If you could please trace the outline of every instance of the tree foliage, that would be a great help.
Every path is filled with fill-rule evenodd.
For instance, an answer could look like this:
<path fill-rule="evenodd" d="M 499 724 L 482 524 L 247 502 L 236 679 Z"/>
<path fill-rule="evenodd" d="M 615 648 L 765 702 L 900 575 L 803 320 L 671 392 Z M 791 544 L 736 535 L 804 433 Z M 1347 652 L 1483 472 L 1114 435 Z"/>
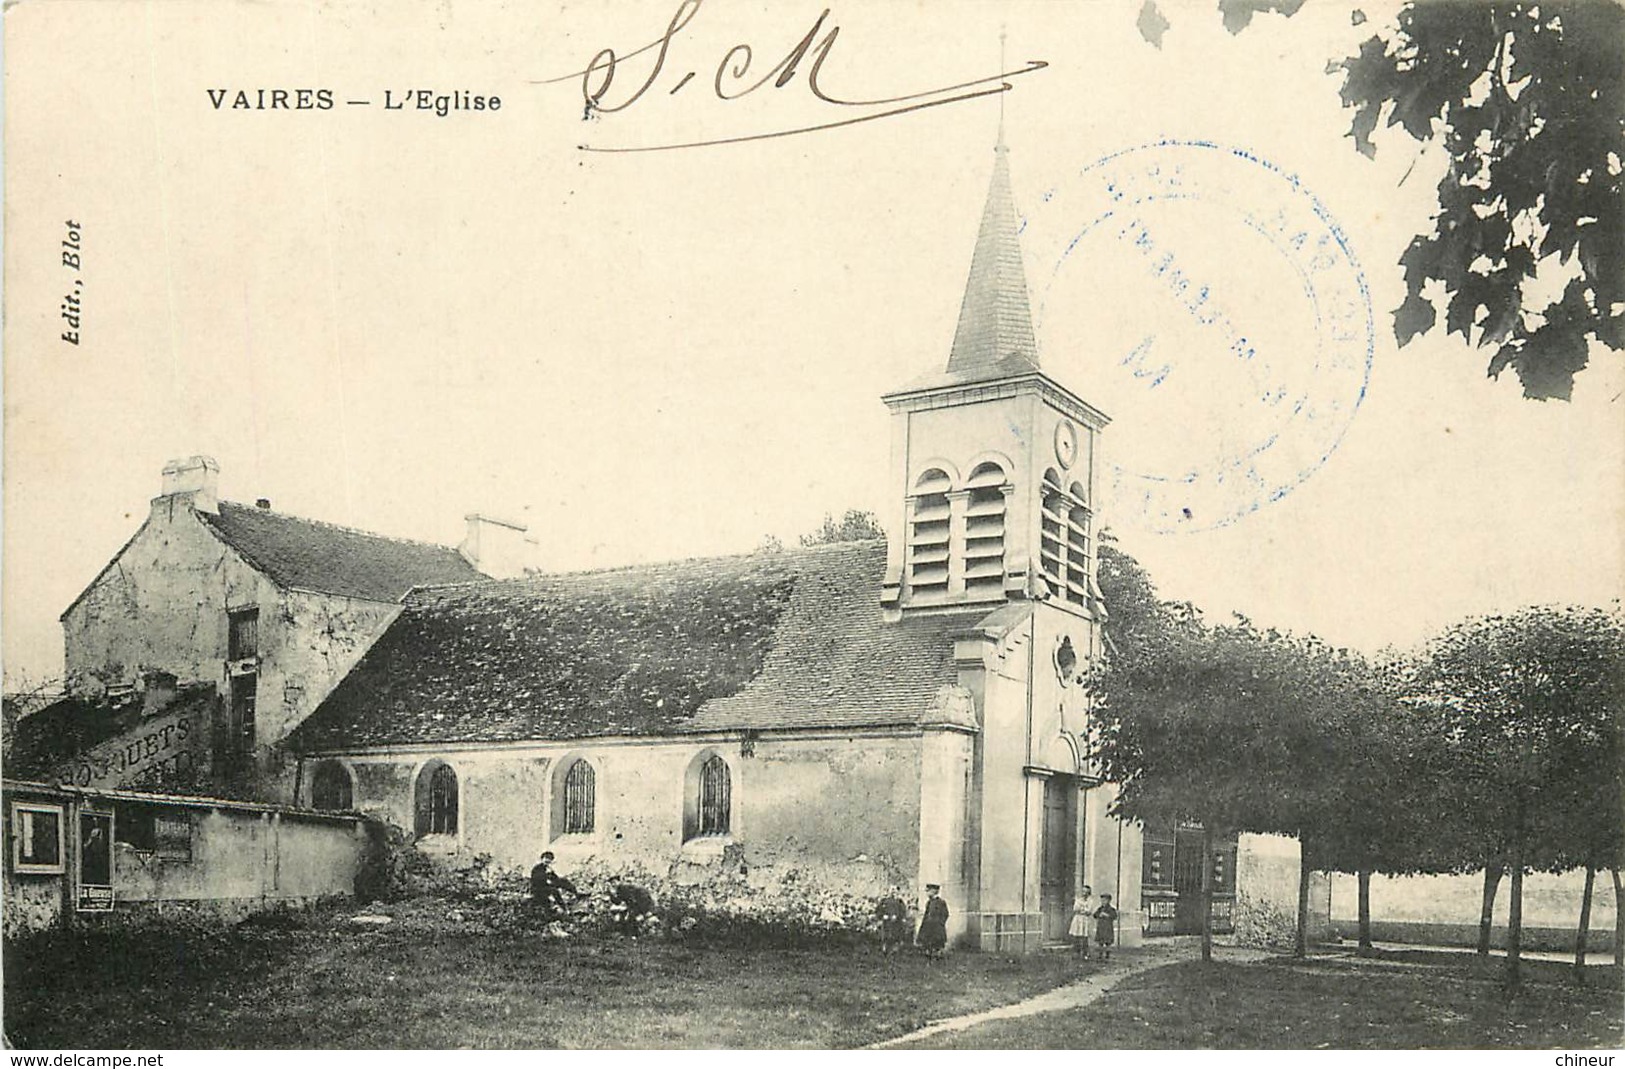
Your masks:
<path fill-rule="evenodd" d="M 1487 368 L 1492 378 L 1511 368 L 1528 398 L 1568 399 L 1593 341 L 1617 351 L 1625 347 L 1625 211 L 1621 202 L 1621 170 L 1625 152 L 1625 9 L 1607 0 L 1486 3 L 1417 3 L 1402 8 L 1396 33 L 1368 38 L 1356 56 L 1343 60 L 1342 100 L 1355 111 L 1350 133 L 1362 154 L 1375 155 L 1372 134 L 1382 115 L 1419 141 L 1439 140 L 1450 156 L 1432 232 L 1418 235 L 1401 257 L 1408 297 L 1394 313 L 1394 335 L 1401 346 L 1436 326 L 1437 314 L 1429 283 L 1442 284 L 1446 331 L 1493 352 Z M 1568 279 L 1554 302 L 1551 279 Z"/>
<path fill-rule="evenodd" d="M 1306 932 L 1309 862 L 1325 854 L 1354 867 L 1363 866 L 1392 843 L 1391 789 L 1404 773 L 1379 742 L 1391 702 L 1359 657 L 1312 639 L 1257 628 L 1244 618 L 1223 626 L 1207 623 L 1193 607 L 1161 601 L 1140 565 L 1108 544 L 1102 546 L 1098 575 L 1108 610 L 1108 653 L 1092 682 L 1095 704 L 1091 741 L 1105 777 L 1120 785 L 1113 812 L 1133 820 L 1197 822 L 1214 837 L 1245 831 L 1297 835 L 1304 851 L 1300 875 L 1299 916 L 1300 948 Z"/>
<path fill-rule="evenodd" d="M 821 526 L 816 530 L 800 536 L 800 544 L 805 547 L 835 543 L 884 539 L 885 533 L 874 513 L 856 509 L 848 509 L 838 522 L 831 514 L 826 514 Z"/>
<path fill-rule="evenodd" d="M 1460 837 L 1451 843 L 1463 868 L 1505 866 L 1513 878 L 1509 930 L 1509 981 L 1518 982 L 1522 874 L 1597 866 L 1618 860 L 1625 815 L 1620 811 L 1621 741 L 1625 731 L 1625 628 L 1617 609 L 1529 608 L 1513 614 L 1464 620 L 1433 640 L 1415 678 L 1419 688 L 1413 702 L 1433 708 L 1451 750 L 1451 772 L 1441 783 L 1441 803 L 1456 816 L 1436 830 L 1452 829 Z"/>

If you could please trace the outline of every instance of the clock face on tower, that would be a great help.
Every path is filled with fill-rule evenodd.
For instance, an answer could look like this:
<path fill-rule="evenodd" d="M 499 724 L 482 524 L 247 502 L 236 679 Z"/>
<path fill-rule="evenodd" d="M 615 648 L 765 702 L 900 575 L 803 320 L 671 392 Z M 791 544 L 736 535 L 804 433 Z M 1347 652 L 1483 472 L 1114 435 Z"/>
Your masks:
<path fill-rule="evenodd" d="M 1064 419 L 1058 423 L 1055 430 L 1054 441 L 1056 457 L 1063 468 L 1070 468 L 1076 460 L 1078 446 L 1076 429 L 1070 421 Z"/>

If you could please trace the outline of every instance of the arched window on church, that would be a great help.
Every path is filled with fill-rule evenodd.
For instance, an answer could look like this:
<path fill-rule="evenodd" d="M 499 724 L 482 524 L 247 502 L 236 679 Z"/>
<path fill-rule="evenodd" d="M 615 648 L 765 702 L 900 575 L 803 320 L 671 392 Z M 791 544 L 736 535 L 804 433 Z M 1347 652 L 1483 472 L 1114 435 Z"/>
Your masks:
<path fill-rule="evenodd" d="M 1079 605 L 1087 605 L 1089 601 L 1090 513 L 1085 503 L 1086 493 L 1080 484 L 1074 482 L 1070 488 L 1071 498 L 1067 526 L 1067 577 L 1065 596 L 1067 600 Z"/>
<path fill-rule="evenodd" d="M 685 804 L 684 835 L 685 840 L 706 836 L 725 836 L 731 833 L 731 774 L 726 759 L 713 751 L 706 751 L 691 763 L 686 783 L 688 796 Z"/>
<path fill-rule="evenodd" d="M 699 823 L 698 835 L 725 835 L 730 831 L 731 817 L 731 786 L 729 770 L 725 761 L 720 755 L 712 755 L 702 766 L 700 774 Z"/>
<path fill-rule="evenodd" d="M 909 587 L 915 596 L 947 593 L 949 572 L 950 510 L 948 494 L 952 480 L 943 470 L 934 468 L 922 473 L 916 482 L 911 501 L 907 551 Z"/>
<path fill-rule="evenodd" d="M 1049 468 L 1044 474 L 1042 488 L 1042 521 L 1040 555 L 1043 574 L 1050 582 L 1057 597 L 1074 604 L 1085 606 L 1089 604 L 1090 516 L 1083 487 L 1076 482 L 1064 491 L 1054 470 Z"/>
<path fill-rule="evenodd" d="M 593 768 L 586 760 L 578 759 L 569 766 L 563 781 L 562 834 L 590 834 L 595 828 L 595 773 Z"/>
<path fill-rule="evenodd" d="M 1059 478 L 1054 469 L 1047 469 L 1042 479 L 1042 505 L 1040 555 L 1042 573 L 1058 593 L 1064 589 L 1065 577 L 1065 546 L 1068 511 Z"/>
<path fill-rule="evenodd" d="M 975 467 L 967 481 L 966 527 L 964 553 L 966 594 L 971 596 L 991 594 L 1002 596 L 1004 569 L 1005 489 L 1006 473 L 998 463 L 988 462 Z"/>
<path fill-rule="evenodd" d="M 454 834 L 458 831 L 459 808 L 459 789 L 458 778 L 453 768 L 443 761 L 435 760 L 426 764 L 417 777 L 414 800 L 415 830 L 418 835 L 443 834 Z"/>
<path fill-rule="evenodd" d="M 311 803 L 314 808 L 324 810 L 350 810 L 353 804 L 353 786 L 350 772 L 343 764 L 335 760 L 323 760 L 317 764 L 312 774 L 311 789 Z"/>

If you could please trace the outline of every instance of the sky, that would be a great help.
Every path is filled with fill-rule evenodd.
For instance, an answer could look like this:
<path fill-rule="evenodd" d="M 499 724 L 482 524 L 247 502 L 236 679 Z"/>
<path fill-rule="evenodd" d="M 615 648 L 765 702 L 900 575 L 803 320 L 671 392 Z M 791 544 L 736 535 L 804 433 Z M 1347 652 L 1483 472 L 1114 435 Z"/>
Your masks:
<path fill-rule="evenodd" d="M 833 3 L 818 32 L 839 29 L 818 74 L 825 95 L 854 100 L 905 96 L 1046 62 L 998 94 L 805 134 L 663 151 L 601 151 L 743 137 L 876 113 L 818 101 L 807 86 L 811 54 L 787 84 L 719 100 L 770 70 L 818 21 L 823 3 L 704 1 L 673 37 L 649 90 L 613 112 L 650 76 L 656 53 L 628 54 L 662 36 L 678 4 L 107 3 L 26 2 L 7 12 L 3 656 L 8 688 L 61 672 L 59 615 L 143 521 L 165 460 L 202 452 L 219 460 L 222 497 L 393 535 L 455 544 L 470 510 L 523 519 L 555 571 L 751 550 L 771 534 L 791 544 L 829 513 L 892 508 L 887 413 L 879 395 L 946 363 L 1002 119 L 1044 369 L 1110 416 L 1101 463 L 1128 475 L 1101 501 L 1101 518 L 1169 596 L 1367 650 L 1410 645 L 1460 616 L 1547 602 L 1606 603 L 1625 586 L 1625 378 L 1618 357 L 1598 350 L 1568 404 L 1524 401 L 1515 380 L 1485 378 L 1487 355 L 1436 333 L 1397 350 L 1388 313 L 1404 298 L 1397 256 L 1430 219 L 1443 155 L 1395 130 L 1379 131 L 1374 161 L 1355 153 L 1328 61 L 1351 53 L 1392 10 L 1327 2 L 1229 34 L 1210 3 L 1162 2 L 1169 28 L 1156 48 L 1135 27 L 1142 4 Z M 1191 522 L 1170 521 L 1138 493 L 1146 476 L 1211 475 L 1276 433 L 1265 488 L 1208 487 Z M 1190 196 L 1149 200 L 1101 224 L 1104 181 L 1178 173 Z M 1202 323 L 1124 225 L 1138 221 L 1234 329 Z M 1277 210 L 1338 242 L 1324 275 L 1265 225 Z M 330 90 L 335 106 L 304 111 L 229 107 L 238 90 Z M 578 72 L 604 47 L 618 54 L 604 112 L 585 114 Z M 496 111 L 384 109 L 417 91 L 501 97 Z M 1278 384 L 1319 412 L 1291 420 L 1256 396 Z M 80 343 L 62 342 L 61 299 L 82 284 Z M 58 262 L 68 221 L 79 224 L 80 271 Z M 1258 358 L 1226 357 L 1245 334 Z"/>

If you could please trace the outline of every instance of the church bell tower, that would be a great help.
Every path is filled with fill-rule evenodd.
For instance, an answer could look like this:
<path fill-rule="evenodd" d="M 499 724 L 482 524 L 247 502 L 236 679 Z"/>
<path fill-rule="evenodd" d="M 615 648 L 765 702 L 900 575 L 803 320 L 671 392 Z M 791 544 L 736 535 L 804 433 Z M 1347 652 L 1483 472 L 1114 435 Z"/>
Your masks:
<path fill-rule="evenodd" d="M 1001 135 L 947 368 L 883 396 L 892 413 L 893 496 L 889 510 L 891 541 L 881 600 L 889 615 L 947 611 L 1020 599 L 1038 600 L 1086 618 L 1098 615 L 1098 596 L 1094 581 L 1094 517 L 1097 441 L 1109 418 L 1041 370 L 1022 258 L 1006 148 Z"/>

